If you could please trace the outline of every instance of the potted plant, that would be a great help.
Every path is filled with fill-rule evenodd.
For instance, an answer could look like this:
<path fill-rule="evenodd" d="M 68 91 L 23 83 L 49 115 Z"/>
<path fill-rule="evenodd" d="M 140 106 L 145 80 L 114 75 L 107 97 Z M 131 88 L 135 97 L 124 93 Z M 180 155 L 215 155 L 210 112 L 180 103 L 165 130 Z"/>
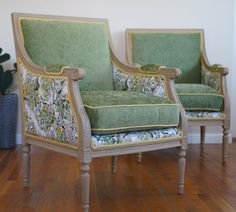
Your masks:
<path fill-rule="evenodd" d="M 14 69 L 10 70 L 4 70 L 2 64 L 10 59 L 10 55 L 5 53 L 6 54 L 2 54 L 2 50 L 0 47 L 0 148 L 10 148 L 15 147 L 16 143 L 16 134 L 17 112 L 17 95 L 15 94 L 10 94 L 10 93 L 9 89 L 13 82 L 14 74 L 16 71 L 16 62 L 14 65 Z"/>

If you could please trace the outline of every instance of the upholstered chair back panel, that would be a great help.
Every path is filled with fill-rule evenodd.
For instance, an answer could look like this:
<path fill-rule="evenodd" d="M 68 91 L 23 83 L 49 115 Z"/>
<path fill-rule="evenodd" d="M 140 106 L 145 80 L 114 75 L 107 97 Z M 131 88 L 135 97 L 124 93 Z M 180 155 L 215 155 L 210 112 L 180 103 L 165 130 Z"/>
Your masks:
<path fill-rule="evenodd" d="M 46 67 L 50 65 L 58 64 L 73 67 L 79 67 L 83 68 L 87 71 L 85 79 L 79 82 L 81 90 L 113 90 L 112 70 L 110 58 L 107 25 L 103 23 L 80 22 L 74 21 L 62 21 L 38 19 L 22 19 L 20 24 L 21 24 L 22 33 L 26 50 L 33 62 L 41 66 Z"/>
<path fill-rule="evenodd" d="M 168 67 L 177 67 L 182 70 L 182 74 L 180 78 L 176 79 L 177 83 L 201 83 L 201 63 L 200 56 L 201 36 L 200 32 L 198 33 L 181 33 L 151 32 L 149 33 L 132 33 L 131 37 L 133 60 L 134 63 L 137 63 L 142 65 L 147 64 L 160 64 L 164 65 Z"/>

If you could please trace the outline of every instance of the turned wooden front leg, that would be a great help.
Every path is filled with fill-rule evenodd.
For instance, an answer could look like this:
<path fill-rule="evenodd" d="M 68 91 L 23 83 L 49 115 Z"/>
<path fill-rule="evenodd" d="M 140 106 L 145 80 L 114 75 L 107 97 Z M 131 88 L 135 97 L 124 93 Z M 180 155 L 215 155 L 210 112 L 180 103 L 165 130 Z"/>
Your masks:
<path fill-rule="evenodd" d="M 82 200 L 82 204 L 83 212 L 88 212 L 89 210 L 89 189 L 90 185 L 89 187 L 90 182 L 89 167 L 89 163 L 82 163 L 81 166 L 80 171 L 81 169 L 81 190 Z"/>
<path fill-rule="evenodd" d="M 224 128 L 223 126 L 223 135 L 222 150 L 222 163 L 225 163 L 227 161 L 228 155 L 228 146 L 229 132 L 229 128 Z"/>
<path fill-rule="evenodd" d="M 179 152 L 178 167 L 178 192 L 179 194 L 183 194 L 184 190 L 184 185 L 185 171 L 186 161 L 185 157 L 186 153 L 186 150 L 184 149 L 179 148 Z"/>
<path fill-rule="evenodd" d="M 23 147 L 23 183 L 24 187 L 28 187 L 29 186 L 29 182 L 30 168 L 30 151 L 31 149 L 30 144 L 24 144 Z"/>

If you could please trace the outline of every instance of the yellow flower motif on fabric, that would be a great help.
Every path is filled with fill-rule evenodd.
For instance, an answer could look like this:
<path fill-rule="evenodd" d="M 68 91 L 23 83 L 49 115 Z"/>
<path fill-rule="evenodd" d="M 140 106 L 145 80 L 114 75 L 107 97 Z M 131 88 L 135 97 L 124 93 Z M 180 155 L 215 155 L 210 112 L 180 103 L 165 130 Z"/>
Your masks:
<path fill-rule="evenodd" d="M 26 89 L 24 87 L 23 92 L 23 97 L 26 97 Z"/>

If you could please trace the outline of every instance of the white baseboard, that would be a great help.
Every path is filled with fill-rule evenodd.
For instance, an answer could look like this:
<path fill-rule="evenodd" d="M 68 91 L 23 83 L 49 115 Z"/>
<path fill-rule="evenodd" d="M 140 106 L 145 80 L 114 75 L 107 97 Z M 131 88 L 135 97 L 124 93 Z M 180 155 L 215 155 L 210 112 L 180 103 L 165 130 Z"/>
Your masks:
<path fill-rule="evenodd" d="M 217 144 L 222 143 L 222 134 L 217 134 L 213 133 L 215 134 L 206 134 L 205 139 L 205 143 L 212 144 Z M 200 142 L 200 134 L 189 134 L 188 137 L 188 143 L 195 144 L 199 144 Z M 16 139 L 16 143 L 18 144 L 22 144 L 22 136 L 21 134 L 17 134 Z M 232 134 L 229 134 L 229 141 L 227 142 L 232 143 Z"/>
<path fill-rule="evenodd" d="M 210 134 L 209 133 L 205 135 L 205 143 L 208 144 L 217 144 L 222 143 L 222 134 L 218 134 L 214 133 Z M 189 134 L 188 137 L 188 143 L 193 144 L 199 144 L 200 142 L 200 134 Z M 228 143 L 232 143 L 232 134 L 229 134 L 229 138 Z"/>
<path fill-rule="evenodd" d="M 16 137 L 16 144 L 22 144 L 22 135 L 21 134 L 17 134 Z"/>

